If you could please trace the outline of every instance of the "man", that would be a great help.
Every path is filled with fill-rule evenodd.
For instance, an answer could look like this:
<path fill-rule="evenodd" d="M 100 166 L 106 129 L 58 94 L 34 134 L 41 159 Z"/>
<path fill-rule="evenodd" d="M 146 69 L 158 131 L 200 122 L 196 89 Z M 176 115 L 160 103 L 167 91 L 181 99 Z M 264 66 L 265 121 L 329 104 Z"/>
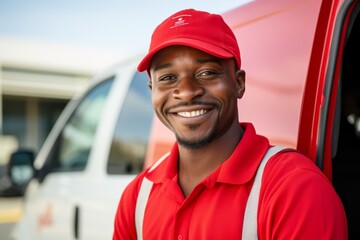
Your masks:
<path fill-rule="evenodd" d="M 239 123 L 237 101 L 242 98 L 245 90 L 245 73 L 241 68 L 240 52 L 234 35 L 221 16 L 191 9 L 187 9 L 171 15 L 154 30 L 149 51 L 138 67 L 138 71 L 147 71 L 150 77 L 149 87 L 152 91 L 152 104 L 159 119 L 175 134 L 177 141 L 173 147 L 169 156 L 155 167 L 144 171 L 131 182 L 121 197 L 115 221 L 114 239 L 195 239 L 242 239 L 245 210 L 249 193 L 252 188 L 257 169 L 269 147 L 269 141 L 264 137 L 256 134 L 251 123 Z M 271 157 L 264 171 L 259 200 L 257 219 L 258 228 L 257 233 L 259 239 L 347 239 L 346 219 L 341 202 L 327 179 L 317 167 L 308 159 L 294 150 L 284 150 Z M 144 180 L 152 183 L 148 197 L 144 214 L 140 219 L 143 223 L 141 227 L 135 225 L 135 213 L 139 192 Z"/>

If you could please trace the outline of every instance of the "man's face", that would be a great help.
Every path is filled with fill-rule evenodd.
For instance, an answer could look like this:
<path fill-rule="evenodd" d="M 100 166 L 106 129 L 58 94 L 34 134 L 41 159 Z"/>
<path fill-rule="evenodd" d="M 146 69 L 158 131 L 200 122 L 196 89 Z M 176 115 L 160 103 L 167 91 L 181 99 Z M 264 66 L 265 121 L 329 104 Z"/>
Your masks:
<path fill-rule="evenodd" d="M 180 145 L 189 148 L 199 148 L 205 146 L 209 143 L 225 134 L 233 125 L 238 123 L 237 99 L 242 97 L 244 90 L 244 71 L 235 71 L 235 62 L 231 59 L 220 59 L 201 51 L 189 47 L 181 46 L 172 46 L 159 51 L 152 60 L 150 71 L 151 82 L 149 84 L 152 89 L 152 100 L 153 106 L 158 117 L 169 129 L 173 131 Z"/>

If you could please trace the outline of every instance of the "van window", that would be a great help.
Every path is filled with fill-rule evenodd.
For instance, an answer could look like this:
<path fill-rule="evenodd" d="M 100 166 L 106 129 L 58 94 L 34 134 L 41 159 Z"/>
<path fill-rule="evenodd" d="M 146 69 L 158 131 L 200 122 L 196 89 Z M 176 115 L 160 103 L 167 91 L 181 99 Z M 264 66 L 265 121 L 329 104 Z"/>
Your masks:
<path fill-rule="evenodd" d="M 138 174 L 143 168 L 145 155 L 153 117 L 153 109 L 151 103 L 151 92 L 147 85 L 148 77 L 145 73 L 141 73 L 137 72 L 134 76 L 132 81 L 117 122 L 116 128 L 113 136 L 107 167 L 107 174 Z"/>
<path fill-rule="evenodd" d="M 107 97 L 114 79 L 114 77 L 101 83 L 88 92 L 84 98 L 81 101 L 72 114 L 58 138 L 53 150 L 48 162 L 51 171 L 77 171 L 82 170 L 85 168 L 95 136 L 97 127 L 99 122 L 100 121 Z"/>

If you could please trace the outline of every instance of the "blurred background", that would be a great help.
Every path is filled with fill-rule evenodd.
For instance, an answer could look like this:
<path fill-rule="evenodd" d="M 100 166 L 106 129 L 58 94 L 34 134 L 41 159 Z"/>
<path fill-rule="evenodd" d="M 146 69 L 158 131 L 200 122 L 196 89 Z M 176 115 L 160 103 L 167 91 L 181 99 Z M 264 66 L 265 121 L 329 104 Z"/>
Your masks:
<path fill-rule="evenodd" d="M 185 8 L 194 8 L 216 13 L 222 13 L 250 1 L 248 0 L 228 0 L 224 1 L 212 0 L 177 0 L 127 1 L 105 0 L 101 1 L 85 0 L 46 0 L 14 0 L 10 1 L 0 0 L 0 7 L 0 186 L 0 235 L 2 240 L 7 240 L 11 227 L 21 216 L 21 196 L 12 196 L 1 191 L 8 184 L 3 176 L 11 153 L 19 149 L 28 149 L 37 153 L 62 110 L 73 96 L 83 90 L 92 76 L 121 61 L 136 55 L 143 54 L 147 50 L 153 30 L 160 22 L 173 13 Z"/>

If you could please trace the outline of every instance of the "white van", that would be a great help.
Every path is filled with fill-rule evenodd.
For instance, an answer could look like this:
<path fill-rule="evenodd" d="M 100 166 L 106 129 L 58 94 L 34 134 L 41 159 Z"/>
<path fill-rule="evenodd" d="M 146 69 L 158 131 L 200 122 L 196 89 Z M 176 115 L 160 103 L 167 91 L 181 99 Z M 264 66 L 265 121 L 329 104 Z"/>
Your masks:
<path fill-rule="evenodd" d="M 29 182 L 24 201 L 25 205 L 23 218 L 15 228 L 11 237 L 20 240 L 33 239 L 42 240 L 57 239 L 61 240 L 70 239 L 106 239 L 111 239 L 112 235 L 114 215 L 122 191 L 133 177 L 143 169 L 143 162 L 152 121 L 153 115 L 146 73 L 136 73 L 137 58 L 115 66 L 108 71 L 94 78 L 86 91 L 72 100 L 66 108 L 45 142 L 34 163 L 36 176 Z"/>

